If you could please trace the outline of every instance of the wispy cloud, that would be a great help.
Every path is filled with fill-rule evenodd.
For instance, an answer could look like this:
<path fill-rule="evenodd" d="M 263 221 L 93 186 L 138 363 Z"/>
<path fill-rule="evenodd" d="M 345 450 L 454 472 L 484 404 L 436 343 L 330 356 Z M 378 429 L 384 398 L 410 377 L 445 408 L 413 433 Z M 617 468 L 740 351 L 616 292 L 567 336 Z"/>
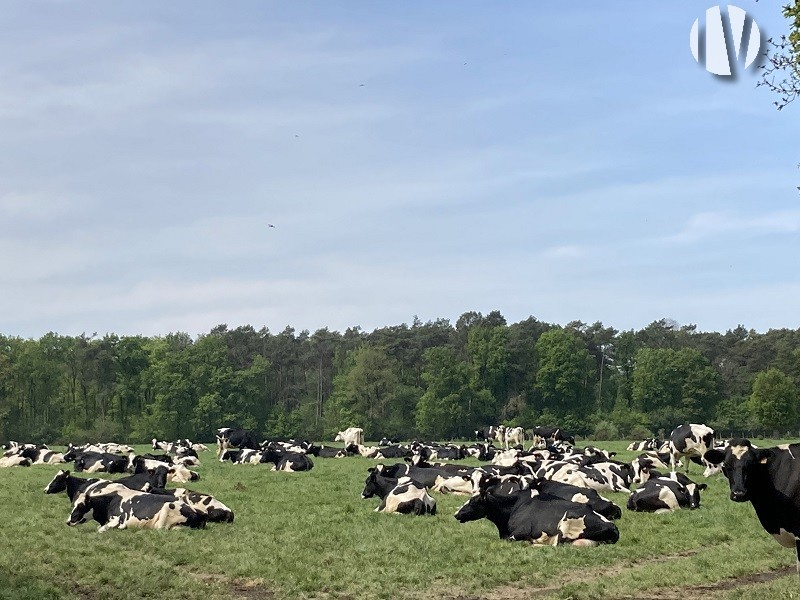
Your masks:
<path fill-rule="evenodd" d="M 789 210 L 774 211 L 755 215 L 749 215 L 720 212 L 705 212 L 694 214 L 680 232 L 668 237 L 667 241 L 677 243 L 695 243 L 712 237 L 747 238 L 777 234 L 792 234 L 800 232 L 800 210 L 793 209 Z"/>

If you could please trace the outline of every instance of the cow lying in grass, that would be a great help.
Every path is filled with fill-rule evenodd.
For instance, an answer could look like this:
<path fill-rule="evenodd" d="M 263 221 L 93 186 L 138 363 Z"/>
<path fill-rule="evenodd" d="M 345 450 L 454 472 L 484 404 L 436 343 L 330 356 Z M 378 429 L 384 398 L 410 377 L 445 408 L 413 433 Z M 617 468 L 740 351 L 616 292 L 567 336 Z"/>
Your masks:
<path fill-rule="evenodd" d="M 121 484 L 99 481 L 86 487 L 75 496 L 71 513 L 66 522 L 70 527 L 86 522 L 86 515 L 91 511 L 94 520 L 100 523 L 99 533 L 113 528 L 122 529 L 133 527 L 151 529 L 171 529 L 177 526 L 187 526 L 191 528 L 204 528 L 208 517 L 185 502 L 168 495 L 154 494 L 132 490 Z"/>
<path fill-rule="evenodd" d="M 628 499 L 627 508 L 634 511 L 662 513 L 675 511 L 681 508 L 696 509 L 700 504 L 700 491 L 706 489 L 707 484 L 698 484 L 692 481 L 685 475 L 681 473 L 674 472 L 667 476 L 663 476 L 654 470 L 649 470 L 649 477 L 642 486 L 635 490 Z"/>
<path fill-rule="evenodd" d="M 528 541 L 533 544 L 554 546 L 563 543 L 570 543 L 577 546 L 594 546 L 601 543 L 617 543 L 620 532 L 612 522 L 592 510 L 588 505 L 561 499 L 556 497 L 524 490 L 507 495 L 498 494 L 495 487 L 500 480 L 492 475 L 481 478 L 477 492 L 457 511 L 455 518 L 462 523 L 486 518 L 496 526 L 500 537 L 507 540 Z"/>
<path fill-rule="evenodd" d="M 43 491 L 48 494 L 52 494 L 65 491 L 70 501 L 74 501 L 77 495 L 89 486 L 99 482 L 120 484 L 134 491 L 140 491 L 169 497 L 174 500 L 180 500 L 188 504 L 198 511 L 206 515 L 208 522 L 233 522 L 234 518 L 233 511 L 217 499 L 210 495 L 181 488 L 171 489 L 164 489 L 167 475 L 167 469 L 161 466 L 154 470 L 121 478 L 113 482 L 97 479 L 88 479 L 74 476 L 68 471 L 60 470 Z"/>
<path fill-rule="evenodd" d="M 383 465 L 378 465 L 377 467 L 368 469 L 369 474 L 365 482 L 365 487 L 361 495 L 362 499 L 378 496 L 382 500 L 375 512 L 399 513 L 419 515 L 436 515 L 436 500 L 428 494 L 424 486 L 408 477 L 394 478 L 382 475 Z"/>

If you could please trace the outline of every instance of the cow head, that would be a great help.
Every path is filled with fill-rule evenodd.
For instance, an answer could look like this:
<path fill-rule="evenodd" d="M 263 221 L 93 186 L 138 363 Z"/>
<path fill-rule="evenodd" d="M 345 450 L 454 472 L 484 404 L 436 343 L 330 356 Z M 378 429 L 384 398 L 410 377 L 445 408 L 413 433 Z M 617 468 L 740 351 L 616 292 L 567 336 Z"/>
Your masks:
<path fill-rule="evenodd" d="M 704 458 L 709 462 L 715 464 L 722 464 L 722 470 L 729 482 L 731 500 L 739 502 L 749 501 L 753 482 L 762 466 L 774 455 L 771 449 L 755 449 L 748 439 L 733 439 L 724 451 L 713 449 L 706 452 Z"/>
<path fill-rule="evenodd" d="M 70 475 L 69 470 L 59 470 L 58 472 L 50 482 L 44 489 L 44 493 L 49 494 L 58 493 L 67 489 L 67 481 Z"/>
<path fill-rule="evenodd" d="M 700 505 L 700 494 L 699 492 L 706 489 L 707 485 L 703 483 L 699 484 L 695 483 L 690 483 L 685 486 L 688 498 L 688 505 L 690 509 L 697 509 Z"/>
<path fill-rule="evenodd" d="M 368 475 L 365 481 L 365 486 L 360 498 L 364 499 L 370 498 L 380 494 L 380 487 L 378 483 L 378 477 L 382 475 L 384 471 L 384 465 L 380 464 L 375 467 L 368 468 Z"/>
<path fill-rule="evenodd" d="M 492 488 L 501 483 L 500 478 L 492 475 L 481 473 L 476 477 L 473 472 L 473 494 L 471 498 L 460 507 L 453 517 L 461 523 L 482 519 L 486 517 L 489 504 L 488 503 Z"/>

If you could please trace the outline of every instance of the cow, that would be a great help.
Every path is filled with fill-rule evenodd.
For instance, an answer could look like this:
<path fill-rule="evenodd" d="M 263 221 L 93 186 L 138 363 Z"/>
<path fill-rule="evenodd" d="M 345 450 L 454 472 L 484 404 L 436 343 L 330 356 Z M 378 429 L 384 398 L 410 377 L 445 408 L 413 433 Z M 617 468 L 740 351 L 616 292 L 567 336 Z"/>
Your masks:
<path fill-rule="evenodd" d="M 28 458 L 23 456 L 17 455 L 6 456 L 0 457 L 0 467 L 2 468 L 18 466 L 28 467 L 32 465 L 32 461 Z"/>
<path fill-rule="evenodd" d="M 124 456 L 107 453 L 101 453 L 90 451 L 85 452 L 78 452 L 75 457 L 74 462 L 76 472 L 97 473 L 95 472 L 123 473 L 127 470 L 128 464 L 128 458 Z"/>
<path fill-rule="evenodd" d="M 510 449 L 508 448 L 524 444 L 524 427 L 508 427 L 505 429 L 504 442 L 505 449 Z"/>
<path fill-rule="evenodd" d="M 319 449 L 315 455 L 321 458 L 342 458 L 347 456 L 347 453 L 343 449 L 339 448 L 329 447 L 322 445 Z"/>
<path fill-rule="evenodd" d="M 146 458 L 142 456 L 130 456 L 130 465 L 128 470 L 135 474 L 144 472 L 164 466 L 167 470 L 167 481 L 179 483 L 183 483 L 200 480 L 200 474 L 190 470 L 185 466 L 178 464 L 170 464 Z"/>
<path fill-rule="evenodd" d="M 71 503 L 77 494 L 88 486 L 102 480 L 94 478 L 82 478 L 71 475 L 69 470 L 59 470 L 53 478 L 44 489 L 44 494 L 53 494 L 65 491 Z"/>
<path fill-rule="evenodd" d="M 400 440 L 398 438 L 394 438 L 382 437 L 379 443 L 379 446 L 385 446 L 394 445 L 398 444 Z"/>
<path fill-rule="evenodd" d="M 408 448 L 394 445 L 380 447 L 374 458 L 379 460 L 384 459 L 393 459 L 410 457 L 412 455 L 412 451 Z"/>
<path fill-rule="evenodd" d="M 310 471 L 314 465 L 310 457 L 305 454 L 292 452 L 282 452 L 273 448 L 268 448 L 262 452 L 261 463 L 272 462 L 274 466 L 272 468 L 273 471 L 298 472 L 305 471 Z"/>
<path fill-rule="evenodd" d="M 354 445 L 364 446 L 364 432 L 362 428 L 356 427 L 349 427 L 343 431 L 339 431 L 335 436 L 334 441 L 339 441 L 343 442 L 345 446 Z"/>
<path fill-rule="evenodd" d="M 715 433 L 713 429 L 703 424 L 687 424 L 681 425 L 674 429 L 670 435 L 669 447 L 670 457 L 670 467 L 672 471 L 676 471 L 676 462 L 679 457 L 696 457 L 700 458 L 704 456 L 706 452 L 714 447 L 714 437 Z M 686 471 L 688 474 L 689 462 L 687 459 Z"/>
<path fill-rule="evenodd" d="M 426 488 L 408 477 L 392 478 L 382 474 L 382 464 L 368 470 L 369 474 L 365 482 L 365 486 L 361 496 L 363 500 L 378 495 L 382 500 L 374 512 L 382 512 L 421 515 L 436 515 L 436 500 L 428 494 Z"/>
<path fill-rule="evenodd" d="M 621 508 L 612 502 L 602 496 L 595 490 L 571 485 L 565 483 L 547 480 L 539 480 L 531 486 L 542 494 L 548 496 L 553 496 L 574 502 L 587 504 L 594 511 L 608 519 L 612 520 L 621 518 L 622 514 Z"/>
<path fill-rule="evenodd" d="M 217 457 L 222 461 L 220 458 L 229 447 L 233 447 L 242 449 L 247 448 L 256 450 L 260 449 L 260 445 L 257 440 L 255 433 L 249 430 L 241 429 L 235 429 L 227 427 L 223 427 L 218 429 L 216 433 L 217 447 L 218 448 Z"/>
<path fill-rule="evenodd" d="M 675 511 L 680 508 L 694 509 L 700 507 L 700 496 L 699 492 L 707 488 L 706 484 L 697 484 L 681 473 L 674 472 L 667 476 L 659 476 L 651 471 L 651 477 L 640 487 L 634 491 L 628 499 L 627 508 L 633 511 L 662 513 Z"/>
<path fill-rule="evenodd" d="M 503 442 L 504 438 L 505 426 L 501 425 L 497 426 L 488 426 L 475 431 L 475 436 L 477 441 L 487 443 L 494 441 Z"/>
<path fill-rule="evenodd" d="M 747 438 L 731 439 L 728 446 L 724 451 L 712 449 L 705 454 L 705 459 L 714 464 L 722 464 L 722 471 L 729 483 L 731 500 L 738 502 L 750 501 L 762 526 L 782 546 L 796 549 L 797 570 L 800 575 L 800 460 L 800 443 L 787 444 L 769 448 L 755 448 Z"/>
<path fill-rule="evenodd" d="M 619 531 L 611 521 L 593 511 L 588 505 L 524 490 L 507 495 L 499 494 L 494 490 L 500 479 L 488 475 L 480 480 L 479 488 L 469 500 L 456 512 L 455 517 L 460 523 L 486 518 L 496 526 L 500 538 L 512 541 L 528 541 L 534 544 L 555 546 L 561 543 L 570 543 L 576 546 L 594 546 L 600 543 L 616 543 L 619 538 Z"/>
<path fill-rule="evenodd" d="M 565 434 L 561 428 L 553 426 L 551 427 L 538 426 L 533 428 L 533 435 L 532 437 L 533 443 L 532 447 L 537 448 L 545 448 L 549 443 L 562 442 L 566 442 L 574 447 L 575 441 L 574 436 Z"/>
<path fill-rule="evenodd" d="M 167 491 L 172 493 L 176 499 L 181 500 L 185 502 L 199 512 L 205 515 L 208 522 L 217 522 L 232 523 L 234 519 L 234 514 L 232 510 L 211 495 L 185 489 L 185 487 Z"/>
<path fill-rule="evenodd" d="M 188 504 L 169 495 L 153 494 L 132 490 L 123 485 L 101 481 L 88 486 L 78 493 L 73 501 L 73 507 L 67 522 L 70 527 L 85 522 L 87 514 L 91 511 L 94 519 L 100 524 L 97 532 L 103 532 L 112 528 L 125 529 L 129 527 L 136 527 L 152 529 L 170 529 L 179 525 L 194 528 L 204 528 L 208 517 Z"/>
<path fill-rule="evenodd" d="M 627 451 L 642 452 L 650 450 L 657 451 L 662 445 L 662 441 L 656 438 L 649 438 L 641 441 L 633 442 L 627 446 Z"/>

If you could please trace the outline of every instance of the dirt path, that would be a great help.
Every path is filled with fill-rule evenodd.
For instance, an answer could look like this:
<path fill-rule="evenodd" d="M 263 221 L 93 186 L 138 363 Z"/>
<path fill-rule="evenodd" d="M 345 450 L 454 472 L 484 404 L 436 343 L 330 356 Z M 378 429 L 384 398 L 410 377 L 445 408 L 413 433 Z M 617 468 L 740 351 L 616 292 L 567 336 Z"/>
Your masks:
<path fill-rule="evenodd" d="M 745 575 L 738 577 L 725 579 L 714 583 L 685 586 L 671 586 L 654 588 L 645 592 L 646 595 L 636 594 L 610 597 L 609 600 L 684 600 L 688 597 L 725 591 L 744 586 L 768 582 L 796 574 L 796 566 L 788 566 L 773 570 Z"/>
<path fill-rule="evenodd" d="M 588 583 L 604 577 L 614 576 L 638 567 L 657 564 L 695 555 L 699 553 L 700 549 L 685 551 L 608 567 L 581 571 L 577 574 L 565 574 L 545 586 L 523 588 L 508 586 L 501 586 L 484 595 L 476 596 L 469 595 L 445 596 L 448 600 L 522 600 L 541 597 L 557 592 L 567 584 Z M 796 570 L 793 565 L 768 571 L 750 574 L 734 578 L 729 578 L 713 583 L 682 586 L 673 586 L 655 587 L 633 594 L 614 596 L 607 596 L 608 600 L 682 600 L 700 594 L 712 594 L 729 590 L 743 586 L 768 582 L 780 578 L 795 574 Z"/>

